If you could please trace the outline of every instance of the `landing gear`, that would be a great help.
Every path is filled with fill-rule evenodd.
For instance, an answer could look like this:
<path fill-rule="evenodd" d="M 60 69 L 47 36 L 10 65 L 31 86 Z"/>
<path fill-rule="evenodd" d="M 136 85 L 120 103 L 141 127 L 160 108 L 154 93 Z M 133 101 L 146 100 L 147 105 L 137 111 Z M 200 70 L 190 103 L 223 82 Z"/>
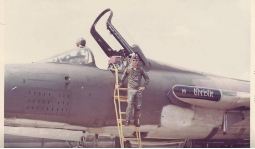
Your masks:
<path fill-rule="evenodd" d="M 185 142 L 184 142 L 182 147 L 185 148 L 191 148 L 192 146 L 192 140 L 188 139 L 186 139 Z"/>
<path fill-rule="evenodd" d="M 100 135 L 96 134 L 95 133 L 94 142 L 94 148 L 98 148 L 98 136 Z"/>
<path fill-rule="evenodd" d="M 119 137 L 115 137 L 114 146 L 114 148 L 121 148 L 120 144 L 120 140 Z M 124 142 L 124 148 L 132 148 L 132 146 L 129 140 L 128 140 Z"/>
<path fill-rule="evenodd" d="M 70 141 L 66 140 L 67 144 L 68 144 L 69 148 L 81 148 L 80 143 L 80 141 Z"/>
<path fill-rule="evenodd" d="M 88 136 L 87 132 L 83 131 L 83 136 L 81 137 L 81 141 L 78 141 L 78 148 L 84 148 L 85 147 L 85 143 L 87 138 L 87 134 Z"/>

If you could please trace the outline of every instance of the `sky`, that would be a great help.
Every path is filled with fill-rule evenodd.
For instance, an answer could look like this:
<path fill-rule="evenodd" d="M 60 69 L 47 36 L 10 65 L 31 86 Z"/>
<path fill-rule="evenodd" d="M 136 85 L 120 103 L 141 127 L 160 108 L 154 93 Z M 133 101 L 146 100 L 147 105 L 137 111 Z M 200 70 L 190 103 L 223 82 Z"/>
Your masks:
<path fill-rule="evenodd" d="M 90 27 L 98 15 L 107 8 L 111 8 L 114 14 L 113 19 L 113 26 L 116 21 L 117 28 L 124 38 L 127 38 L 130 45 L 135 44 L 139 45 L 146 57 L 172 65 L 227 77 L 248 80 L 250 79 L 250 5 L 250 1 L 234 0 L 223 0 L 219 1 L 205 0 L 184 0 L 138 1 L 134 0 L 124 1 L 117 1 L 61 0 L 50 0 L 38 1 L 28 0 L 18 1 L 13 0 L 9 1 L 5 1 L 5 24 L 4 57 L 5 63 L 29 63 L 38 61 L 70 49 L 75 48 L 75 43 L 78 37 L 86 38 L 87 46 L 94 52 L 96 63 L 99 68 L 106 68 L 108 59 L 92 37 L 90 33 Z M 101 29 L 107 31 L 104 25 Z"/>

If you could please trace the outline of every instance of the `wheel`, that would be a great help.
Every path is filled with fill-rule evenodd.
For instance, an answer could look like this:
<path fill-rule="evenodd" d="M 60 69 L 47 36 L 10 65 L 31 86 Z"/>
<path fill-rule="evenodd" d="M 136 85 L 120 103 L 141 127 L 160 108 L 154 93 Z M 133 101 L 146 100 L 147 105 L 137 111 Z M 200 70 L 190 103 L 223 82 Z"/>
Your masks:
<path fill-rule="evenodd" d="M 192 146 L 192 140 L 186 139 L 188 140 L 185 140 L 183 147 L 184 148 L 191 148 Z"/>

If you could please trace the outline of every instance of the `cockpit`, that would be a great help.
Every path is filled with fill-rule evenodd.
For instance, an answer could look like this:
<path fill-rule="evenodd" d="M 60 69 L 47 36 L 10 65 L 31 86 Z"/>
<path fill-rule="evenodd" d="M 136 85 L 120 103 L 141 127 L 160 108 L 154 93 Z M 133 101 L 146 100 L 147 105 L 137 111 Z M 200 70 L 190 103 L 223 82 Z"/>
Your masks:
<path fill-rule="evenodd" d="M 90 32 L 92 36 L 104 52 L 109 59 L 108 64 L 108 69 L 112 69 L 113 64 L 114 65 L 118 67 L 118 69 L 124 69 L 124 67 L 128 67 L 129 65 L 129 57 L 134 54 L 138 55 L 143 66 L 149 67 L 150 65 L 147 59 L 138 45 L 134 45 L 130 46 L 117 30 L 113 25 L 111 22 L 112 16 L 113 18 L 113 13 L 110 9 L 106 9 L 97 17 L 92 26 Z M 76 49 L 70 50 L 44 60 L 41 62 L 62 63 L 68 64 L 83 65 L 95 65 L 94 55 L 93 54 L 91 50 L 86 46 L 85 47 L 86 43 L 85 39 L 81 38 L 80 42 L 76 43 L 77 47 Z M 108 18 L 106 22 L 106 26 L 115 39 L 121 46 L 122 48 L 118 50 L 114 50 L 106 41 L 97 31 L 96 29 L 96 25 L 97 25 L 102 16 L 103 16 L 108 12 L 110 12 L 110 16 Z"/>
<path fill-rule="evenodd" d="M 78 48 L 70 50 L 54 56 L 44 60 L 42 62 L 60 63 L 70 64 L 83 65 L 90 65 L 95 64 L 94 56 L 92 52 L 89 48 L 85 47 L 78 47 Z"/>

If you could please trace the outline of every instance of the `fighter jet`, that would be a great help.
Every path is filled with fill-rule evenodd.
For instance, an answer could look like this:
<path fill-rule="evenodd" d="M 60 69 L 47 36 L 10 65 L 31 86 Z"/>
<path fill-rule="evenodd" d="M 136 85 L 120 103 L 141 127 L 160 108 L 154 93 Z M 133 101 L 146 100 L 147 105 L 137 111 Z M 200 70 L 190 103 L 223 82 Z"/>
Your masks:
<path fill-rule="evenodd" d="M 142 144 L 166 144 L 171 142 L 183 140 L 183 147 L 204 147 L 216 147 L 212 145 L 222 142 L 235 146 L 242 145 L 249 146 L 250 126 L 250 82 L 241 80 L 223 77 L 206 73 L 180 68 L 166 64 L 147 58 L 138 45 L 129 45 L 111 22 L 114 13 L 109 9 L 105 9 L 95 20 L 91 28 L 91 34 L 95 40 L 109 58 L 109 68 L 106 70 L 99 69 L 96 65 L 95 59 L 92 50 L 85 46 L 79 46 L 76 48 L 49 58 L 42 61 L 28 64 L 9 64 L 5 66 L 4 115 L 5 134 L 44 138 L 48 138 L 73 141 L 83 141 L 89 136 L 108 136 L 112 138 L 118 138 L 118 132 L 114 105 L 115 73 L 112 69 L 114 64 L 119 70 L 119 79 L 124 68 L 129 67 L 129 56 L 134 53 L 138 54 L 140 58 L 139 66 L 143 68 L 148 74 L 150 78 L 150 82 L 147 88 L 143 93 L 143 103 L 141 111 L 140 125 Z M 101 17 L 109 13 L 109 17 L 106 23 L 107 28 L 110 32 L 123 48 L 119 50 L 114 50 L 96 30 L 96 26 Z M 134 130 L 130 128 L 125 128 L 124 136 L 128 137 L 133 135 Z M 116 145 L 119 139 L 115 139 Z M 122 96 L 127 93 L 121 92 Z M 123 105 L 123 110 L 127 105 Z M 123 84 L 126 86 L 127 82 Z"/>

